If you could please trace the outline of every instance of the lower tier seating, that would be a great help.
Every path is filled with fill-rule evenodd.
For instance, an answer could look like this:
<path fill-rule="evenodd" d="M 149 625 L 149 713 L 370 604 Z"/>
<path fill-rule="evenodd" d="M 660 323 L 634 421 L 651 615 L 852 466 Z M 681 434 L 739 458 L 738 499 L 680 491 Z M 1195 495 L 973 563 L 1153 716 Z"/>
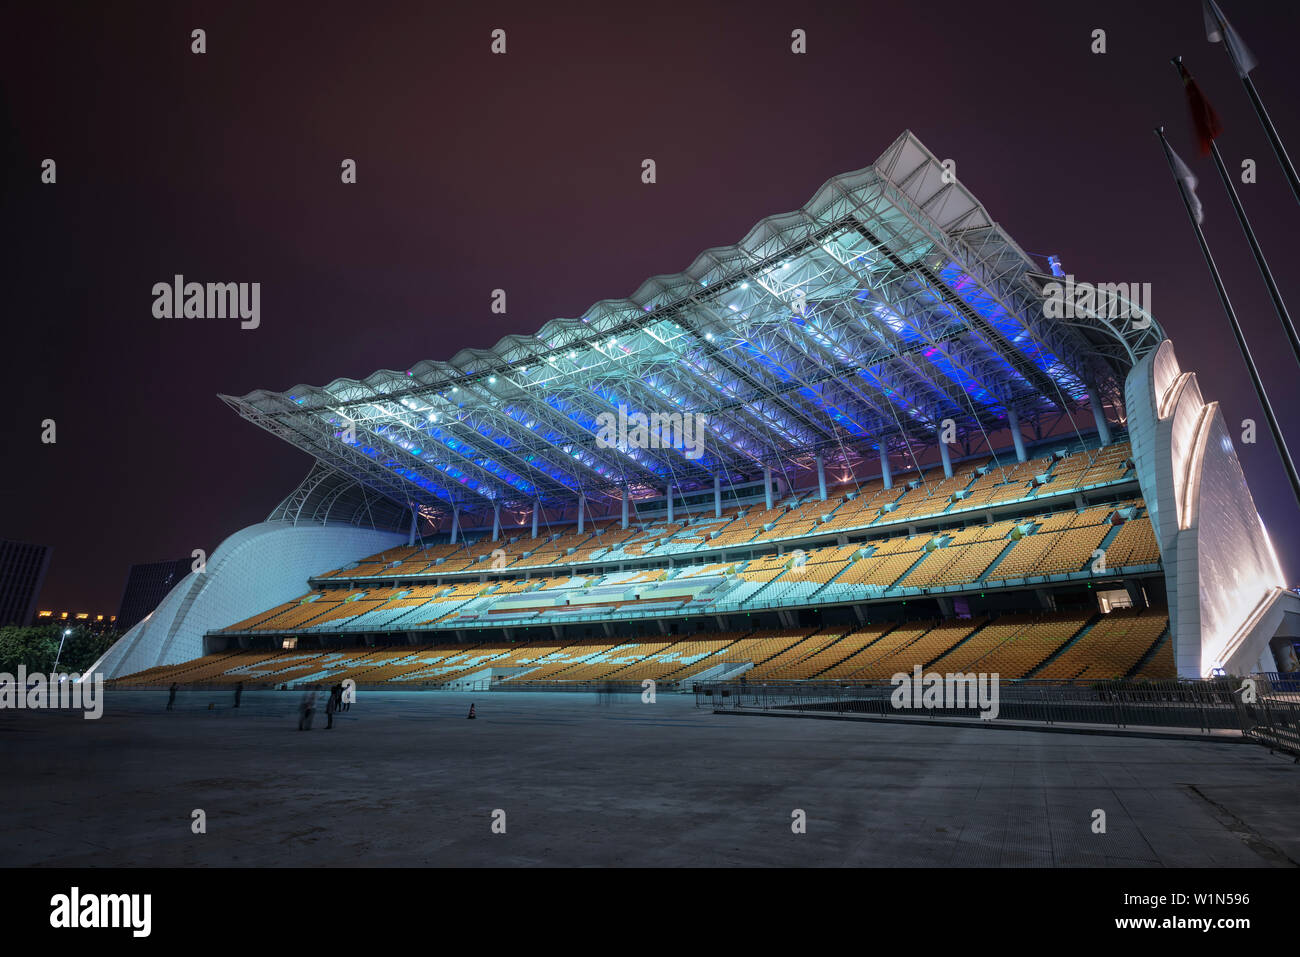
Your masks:
<path fill-rule="evenodd" d="M 747 665 L 746 682 L 885 680 L 918 667 L 939 673 L 978 672 L 1014 679 L 1085 681 L 1126 677 L 1173 678 L 1174 660 L 1164 612 L 1128 610 L 1105 614 L 1069 613 L 873 623 L 860 626 L 658 636 L 649 640 L 612 637 L 563 640 L 550 637 L 533 641 L 449 643 L 422 646 L 222 652 L 177 665 L 153 668 L 114 681 L 120 687 L 212 684 L 261 686 L 333 684 L 349 678 L 362 685 L 402 688 L 451 685 L 472 678 L 481 682 L 548 683 L 587 686 L 609 681 L 638 682 L 647 679 L 688 683 L 694 676 Z"/>

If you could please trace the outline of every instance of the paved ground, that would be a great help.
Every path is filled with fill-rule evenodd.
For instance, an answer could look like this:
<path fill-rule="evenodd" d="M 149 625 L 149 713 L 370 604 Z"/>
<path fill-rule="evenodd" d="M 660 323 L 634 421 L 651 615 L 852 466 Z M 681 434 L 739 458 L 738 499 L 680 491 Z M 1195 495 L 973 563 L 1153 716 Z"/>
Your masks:
<path fill-rule="evenodd" d="M 296 732 L 296 693 L 250 692 L 235 712 L 228 693 L 182 693 L 179 711 L 165 713 L 165 692 L 109 692 L 104 718 L 92 722 L 70 713 L 0 711 L 0 741 L 6 760 L 0 865 L 473 865 L 1294 866 L 1300 859 L 1296 820 L 1300 765 L 1246 743 L 1176 742 L 1030 732 L 728 716 L 695 709 L 692 696 L 664 695 L 652 706 L 633 697 L 610 705 L 588 695 L 532 693 L 368 693 L 328 731 Z M 192 810 L 206 811 L 207 833 L 191 833 Z M 791 832 L 793 810 L 806 812 L 806 834 Z M 1106 834 L 1092 833 L 1094 808 L 1106 813 Z M 495 809 L 505 811 L 506 834 L 491 832 Z M 478 720 L 464 719 L 471 700 L 477 703 Z"/>

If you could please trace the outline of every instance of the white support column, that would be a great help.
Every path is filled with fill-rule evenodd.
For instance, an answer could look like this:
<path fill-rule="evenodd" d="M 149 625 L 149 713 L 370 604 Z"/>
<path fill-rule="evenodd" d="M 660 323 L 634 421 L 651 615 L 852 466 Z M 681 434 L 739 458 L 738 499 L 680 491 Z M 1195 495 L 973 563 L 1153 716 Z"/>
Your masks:
<path fill-rule="evenodd" d="M 1027 460 L 1023 437 L 1020 427 L 1020 422 L 1017 410 L 1013 406 L 1008 406 L 1008 426 L 1012 434 L 1017 458 L 1018 462 L 1022 463 Z"/>
<path fill-rule="evenodd" d="M 715 474 L 714 479 L 714 490 L 715 518 L 720 518 L 722 514 L 721 481 L 720 476 Z"/>
<path fill-rule="evenodd" d="M 532 538 L 535 539 L 538 537 L 539 523 L 540 503 L 540 499 L 535 499 L 533 504 L 532 517 Z"/>
<path fill-rule="evenodd" d="M 412 508 L 411 517 L 410 532 L 409 534 L 408 545 L 412 547 L 415 543 L 417 531 L 418 517 L 418 511 Z"/>
<path fill-rule="evenodd" d="M 629 522 L 629 515 L 630 493 L 629 489 L 625 486 L 623 490 L 622 502 L 621 525 L 621 529 L 627 529 Z"/>
<path fill-rule="evenodd" d="M 667 488 L 666 496 L 667 496 L 667 521 L 670 525 L 674 519 L 674 510 L 673 487 L 670 483 Z"/>
<path fill-rule="evenodd" d="M 825 473 L 823 456 L 819 454 L 816 457 L 816 465 L 818 478 L 819 496 L 819 500 L 825 501 L 827 497 Z"/>
<path fill-rule="evenodd" d="M 1095 389 L 1091 389 L 1089 395 L 1089 399 L 1102 446 L 1109 446 L 1112 441 L 1109 427 L 1102 404 L 1097 395 Z"/>
<path fill-rule="evenodd" d="M 765 467 L 763 471 L 764 481 L 764 489 L 766 508 L 770 510 L 773 506 L 772 489 L 772 480 L 771 469 Z"/>
<path fill-rule="evenodd" d="M 584 533 L 585 523 L 585 516 L 586 504 L 585 493 L 581 493 L 578 500 L 578 522 L 577 529 L 579 534 Z"/>
<path fill-rule="evenodd" d="M 459 505 L 453 505 L 453 509 L 452 522 L 450 536 L 450 544 L 456 544 L 459 528 Z"/>
<path fill-rule="evenodd" d="M 892 489 L 892 475 L 887 447 L 883 439 L 879 446 L 879 455 L 883 481 L 883 487 L 886 489 Z"/>
<path fill-rule="evenodd" d="M 492 541 L 498 541 L 500 538 L 500 502 L 494 503 L 494 516 L 492 536 Z"/>
<path fill-rule="evenodd" d="M 945 478 L 953 478 L 953 472 L 950 455 L 947 443 L 945 443 L 940 435 L 939 445 Z"/>

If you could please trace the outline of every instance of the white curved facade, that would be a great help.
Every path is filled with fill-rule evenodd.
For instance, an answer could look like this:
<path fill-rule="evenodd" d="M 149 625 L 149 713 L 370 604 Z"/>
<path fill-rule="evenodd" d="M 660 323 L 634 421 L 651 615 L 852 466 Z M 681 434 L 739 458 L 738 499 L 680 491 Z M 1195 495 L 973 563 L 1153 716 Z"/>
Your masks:
<path fill-rule="evenodd" d="M 1139 483 L 1152 518 L 1165 570 L 1170 618 L 1178 674 L 1183 677 L 1205 677 L 1220 669 L 1236 674 L 1272 669 L 1267 652 L 1277 606 L 1295 602 L 1285 591 L 1282 570 L 1251 495 L 1218 403 L 1203 400 L 1195 374 L 1180 369 L 1171 340 L 1166 339 L 1132 369 L 1125 386 L 1128 423 Z"/>
<path fill-rule="evenodd" d="M 180 663 L 203 655 L 203 634 L 252 616 L 305 593 L 310 576 L 406 542 L 405 535 L 349 525 L 329 526 L 283 522 L 265 522 L 245 528 L 226 538 L 209 558 L 203 574 L 190 573 L 165 597 L 154 612 L 123 635 L 85 674 L 101 673 L 107 679 L 161 665 Z"/>

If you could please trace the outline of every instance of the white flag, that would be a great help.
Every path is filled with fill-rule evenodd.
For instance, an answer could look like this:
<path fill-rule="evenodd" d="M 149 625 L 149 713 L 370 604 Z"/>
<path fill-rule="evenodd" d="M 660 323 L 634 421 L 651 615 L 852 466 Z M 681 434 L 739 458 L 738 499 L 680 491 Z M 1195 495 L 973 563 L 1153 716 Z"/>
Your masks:
<path fill-rule="evenodd" d="M 1169 148 L 1179 185 L 1192 211 L 1195 221 L 1199 226 L 1203 221 L 1203 207 L 1196 193 L 1198 182 L 1197 178 L 1172 148 Z"/>
<path fill-rule="evenodd" d="M 1212 43 L 1224 42 L 1239 75 L 1244 78 L 1257 66 L 1257 62 L 1238 34 L 1231 26 L 1214 0 L 1204 0 L 1204 15 L 1207 39 Z"/>

